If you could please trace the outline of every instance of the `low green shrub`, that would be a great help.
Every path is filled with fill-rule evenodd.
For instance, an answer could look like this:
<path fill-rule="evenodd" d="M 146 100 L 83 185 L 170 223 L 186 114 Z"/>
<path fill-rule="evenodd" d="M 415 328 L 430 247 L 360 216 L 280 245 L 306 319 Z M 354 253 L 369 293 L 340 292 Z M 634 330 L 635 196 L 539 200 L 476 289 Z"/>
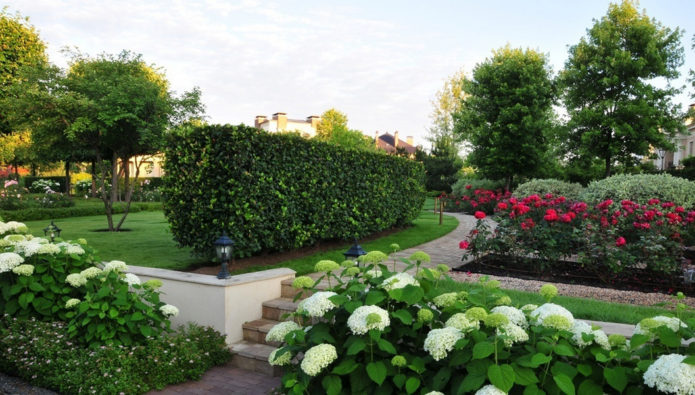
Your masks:
<path fill-rule="evenodd" d="M 547 194 L 551 194 L 554 196 L 564 196 L 566 199 L 574 201 L 578 200 L 584 188 L 579 183 L 571 183 L 554 179 L 533 179 L 525 183 L 521 184 L 514 190 L 513 195 L 519 198 L 522 198 L 533 195 L 545 196 Z"/>
<path fill-rule="evenodd" d="M 20 221 L 47 220 L 62 218 L 85 216 L 104 215 L 104 209 L 103 204 L 99 205 L 85 207 L 80 206 L 61 208 L 28 208 L 17 210 L 0 210 L 0 215 L 7 220 Z M 132 202 L 129 212 L 152 211 L 162 210 L 162 203 L 158 202 Z M 116 204 L 113 207 L 113 214 L 119 214 L 124 212 L 124 205 Z"/>
<path fill-rule="evenodd" d="M 92 350 L 82 347 L 68 337 L 66 324 L 58 322 L 42 322 L 31 319 L 26 320 L 4 315 L 0 320 L 0 371 L 20 377 L 38 386 L 51 389 L 61 393 L 140 394 L 156 389 L 160 390 L 167 385 L 198 379 L 211 367 L 226 363 L 231 356 L 223 336 L 211 328 L 191 325 L 179 329 L 172 334 L 150 339 L 145 344 L 130 347 L 114 346 L 105 346 Z"/>
<path fill-rule="evenodd" d="M 499 289 L 499 281 L 483 278 L 480 286 L 467 292 L 443 292 L 439 287 L 447 278 L 445 266 L 434 269 L 420 269 L 420 263 L 430 260 L 426 254 L 418 251 L 407 260 L 417 275 L 391 272 L 384 253 L 371 252 L 362 260 L 368 266 L 343 268 L 326 273 L 338 284 L 324 292 L 313 288 L 314 281 L 296 281 L 297 287 L 307 287 L 313 294 L 302 302 L 290 321 L 275 325 L 265 339 L 283 342 L 270 356 L 270 363 L 284 367 L 282 391 L 286 393 L 413 393 L 426 394 L 434 392 L 450 394 L 477 392 L 481 394 L 523 393 L 640 393 L 650 387 L 669 392 L 684 393 L 695 390 L 695 342 L 684 348 L 680 342 L 694 337 L 695 318 L 684 323 L 679 317 L 656 317 L 643 320 L 629 342 L 621 335 L 608 336 L 601 330 L 574 318 L 569 311 L 551 301 L 559 292 L 551 284 L 540 287 L 540 293 L 548 303 L 541 305 L 513 306 L 513 301 Z M 688 308 L 680 302 L 675 312 L 679 315 Z M 678 359 L 664 370 L 670 359 Z"/>
<path fill-rule="evenodd" d="M 466 196 L 473 196 L 473 192 L 476 190 L 489 190 L 493 191 L 500 190 L 504 190 L 505 185 L 504 181 L 484 179 L 459 179 L 452 187 L 452 195 L 459 197 Z"/>
<path fill-rule="evenodd" d="M 695 204 L 695 182 L 665 174 L 638 174 L 636 175 L 616 175 L 605 179 L 592 182 L 585 188 L 580 198 L 592 206 L 608 199 L 616 201 L 629 200 L 642 204 L 653 198 L 659 199 L 664 202 L 671 202 L 689 209 Z"/>

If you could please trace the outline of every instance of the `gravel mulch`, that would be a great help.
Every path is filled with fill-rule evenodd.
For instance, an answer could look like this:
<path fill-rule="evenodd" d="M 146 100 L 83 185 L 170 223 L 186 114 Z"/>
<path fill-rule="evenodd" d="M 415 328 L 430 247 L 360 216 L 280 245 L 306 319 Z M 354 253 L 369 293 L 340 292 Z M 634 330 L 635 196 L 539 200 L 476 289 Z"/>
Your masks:
<path fill-rule="evenodd" d="M 58 393 L 38 387 L 35 387 L 16 377 L 10 376 L 0 372 L 0 395 L 55 395 Z"/>

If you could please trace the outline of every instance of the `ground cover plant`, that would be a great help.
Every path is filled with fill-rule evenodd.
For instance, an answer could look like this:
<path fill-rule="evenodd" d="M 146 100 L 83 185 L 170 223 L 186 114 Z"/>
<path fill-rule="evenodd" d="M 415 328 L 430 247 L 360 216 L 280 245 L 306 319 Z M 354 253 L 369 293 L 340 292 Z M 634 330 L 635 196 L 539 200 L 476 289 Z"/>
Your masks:
<path fill-rule="evenodd" d="M 623 392 L 639 393 L 657 390 L 665 392 L 688 393 L 695 391 L 695 343 L 683 347 L 682 341 L 693 338 L 695 320 L 681 317 L 686 305 L 679 304 L 673 316 L 658 316 L 642 320 L 629 341 L 618 335 L 609 335 L 575 318 L 569 311 L 553 302 L 558 290 L 549 284 L 538 290 L 546 302 L 541 305 L 519 305 L 498 288 L 500 283 L 483 278 L 479 286 L 467 292 L 449 292 L 440 287 L 447 279 L 447 267 L 424 269 L 419 266 L 430 258 L 422 252 L 414 253 L 407 262 L 416 275 L 394 272 L 386 254 L 374 250 L 363 258 L 364 267 L 325 262 L 317 264 L 336 285 L 324 291 L 313 290 L 314 280 L 298 278 L 295 285 L 312 291 L 312 295 L 301 302 L 292 320 L 277 325 L 267 334 L 267 340 L 283 342 L 269 357 L 270 363 L 285 367 L 282 390 L 286 393 L 434 393 L 460 394 L 545 393 L 586 394 Z"/>

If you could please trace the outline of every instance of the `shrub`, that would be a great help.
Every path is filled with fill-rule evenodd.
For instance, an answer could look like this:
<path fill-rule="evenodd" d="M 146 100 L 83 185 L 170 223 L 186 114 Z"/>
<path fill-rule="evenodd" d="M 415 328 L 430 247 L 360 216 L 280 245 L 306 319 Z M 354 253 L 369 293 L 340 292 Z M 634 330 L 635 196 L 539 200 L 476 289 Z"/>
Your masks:
<path fill-rule="evenodd" d="M 467 293 L 441 293 L 440 284 L 449 280 L 445 272 L 429 269 L 421 270 L 415 263 L 415 279 L 404 273 L 394 273 L 384 264 L 369 265 L 350 278 L 328 272 L 340 284 L 328 291 L 315 293 L 303 301 L 292 319 L 305 324 L 303 328 L 282 327 L 272 331 L 285 341 L 270 357 L 270 363 L 284 367 L 282 391 L 286 393 L 432 393 L 471 393 L 486 387 L 482 393 L 590 393 L 621 392 L 628 388 L 636 392 L 653 385 L 649 368 L 657 357 L 674 352 L 683 340 L 695 337 L 692 318 L 685 326 L 678 317 L 653 319 L 635 334 L 628 345 L 622 336 L 608 337 L 603 331 L 576 320 L 568 310 L 550 302 L 557 292 L 546 285 L 541 291 L 549 302 L 541 306 L 511 307 L 512 300 L 499 289 L 499 282 L 481 279 L 481 284 Z M 694 358 L 688 358 L 683 365 L 674 366 L 678 373 L 689 378 L 672 384 L 687 388 L 694 375 L 687 373 Z M 680 353 L 695 355 L 695 345 L 678 348 Z M 676 314 L 681 314 L 686 306 L 680 304 Z"/>
<path fill-rule="evenodd" d="M 36 385 L 65 393 L 117 393 L 140 394 L 155 389 L 161 389 L 170 384 L 200 379 L 203 373 L 213 366 L 220 365 L 229 360 L 230 353 L 223 336 L 211 328 L 192 325 L 180 328 L 173 334 L 149 340 L 145 344 L 131 347 L 106 346 L 93 350 L 86 349 L 69 339 L 65 325 L 59 322 L 52 323 L 19 319 L 6 315 L 0 319 L 0 371 L 18 376 Z"/>
<path fill-rule="evenodd" d="M 466 196 L 472 196 L 474 190 L 490 190 L 495 191 L 504 189 L 505 185 L 504 181 L 484 179 L 459 179 L 452 187 L 452 195 L 459 197 Z"/>
<path fill-rule="evenodd" d="M 86 179 L 80 180 L 76 182 L 74 187 L 75 191 L 75 194 L 79 196 L 87 195 L 90 193 L 91 189 L 91 183 L 92 185 L 91 178 L 90 179 Z"/>
<path fill-rule="evenodd" d="M 85 216 L 104 215 L 104 210 L 103 205 L 97 205 L 92 207 L 77 207 L 55 208 L 25 208 L 17 210 L 0 210 L 0 215 L 8 220 L 21 221 L 48 220 L 62 218 Z M 131 204 L 129 212 L 150 211 L 162 210 L 162 204 L 157 202 L 135 202 Z M 114 205 L 112 210 L 114 214 L 122 213 L 124 209 L 124 205 Z"/>
<path fill-rule="evenodd" d="M 17 181 L 13 180 L 8 180 L 3 183 L 3 187 L 0 191 L 0 210 L 17 210 L 26 207 L 26 204 L 23 197 L 27 192 L 27 190 L 20 187 Z"/>
<path fill-rule="evenodd" d="M 689 209 L 695 204 L 695 183 L 666 174 L 655 175 L 649 174 L 640 174 L 638 175 L 617 175 L 601 180 L 590 183 L 581 195 L 581 199 L 592 205 L 597 204 L 608 199 L 616 201 L 629 200 L 642 204 L 646 203 L 650 199 L 655 198 L 665 202 L 671 202 Z"/>
<path fill-rule="evenodd" d="M 583 188 L 579 183 L 571 183 L 554 179 L 533 179 L 520 185 L 514 190 L 513 195 L 519 198 L 523 198 L 532 195 L 544 196 L 548 194 L 551 194 L 555 196 L 563 196 L 569 200 L 575 201 L 578 200 Z"/>
<path fill-rule="evenodd" d="M 293 249 L 328 239 L 349 239 L 409 223 L 418 215 L 425 198 L 423 184 L 424 176 L 422 164 L 408 159 L 346 148 L 286 134 L 272 134 L 246 126 L 212 125 L 184 128 L 171 135 L 165 148 L 164 207 L 175 240 L 182 246 L 189 246 L 199 253 L 209 255 L 214 241 L 224 229 L 236 243 L 235 255 L 244 257 L 262 251 Z"/>
<path fill-rule="evenodd" d="M 45 193 L 45 187 L 48 186 L 55 191 L 65 191 L 65 177 L 58 176 L 44 177 L 27 176 L 23 177 L 24 187 L 28 189 L 33 192 L 40 193 Z M 33 184 L 38 183 L 36 186 Z"/>
<path fill-rule="evenodd" d="M 51 191 L 53 190 L 49 190 L 41 196 L 36 198 L 39 207 L 44 208 L 54 208 L 71 207 L 75 205 L 74 201 L 68 196 L 62 193 Z"/>

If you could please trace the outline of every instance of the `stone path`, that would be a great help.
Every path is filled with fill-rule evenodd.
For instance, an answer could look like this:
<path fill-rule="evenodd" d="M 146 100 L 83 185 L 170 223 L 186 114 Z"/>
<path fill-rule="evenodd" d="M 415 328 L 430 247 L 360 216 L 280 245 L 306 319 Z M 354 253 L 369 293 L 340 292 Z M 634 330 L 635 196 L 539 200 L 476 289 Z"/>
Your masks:
<path fill-rule="evenodd" d="M 255 395 L 268 394 L 274 389 L 281 385 L 281 379 L 277 377 L 272 377 L 251 371 L 233 367 L 229 364 L 213 368 L 206 372 L 199 381 L 193 381 L 169 386 L 161 391 L 151 391 L 147 395 L 180 394 L 212 395 L 215 394 L 241 394 Z"/>

